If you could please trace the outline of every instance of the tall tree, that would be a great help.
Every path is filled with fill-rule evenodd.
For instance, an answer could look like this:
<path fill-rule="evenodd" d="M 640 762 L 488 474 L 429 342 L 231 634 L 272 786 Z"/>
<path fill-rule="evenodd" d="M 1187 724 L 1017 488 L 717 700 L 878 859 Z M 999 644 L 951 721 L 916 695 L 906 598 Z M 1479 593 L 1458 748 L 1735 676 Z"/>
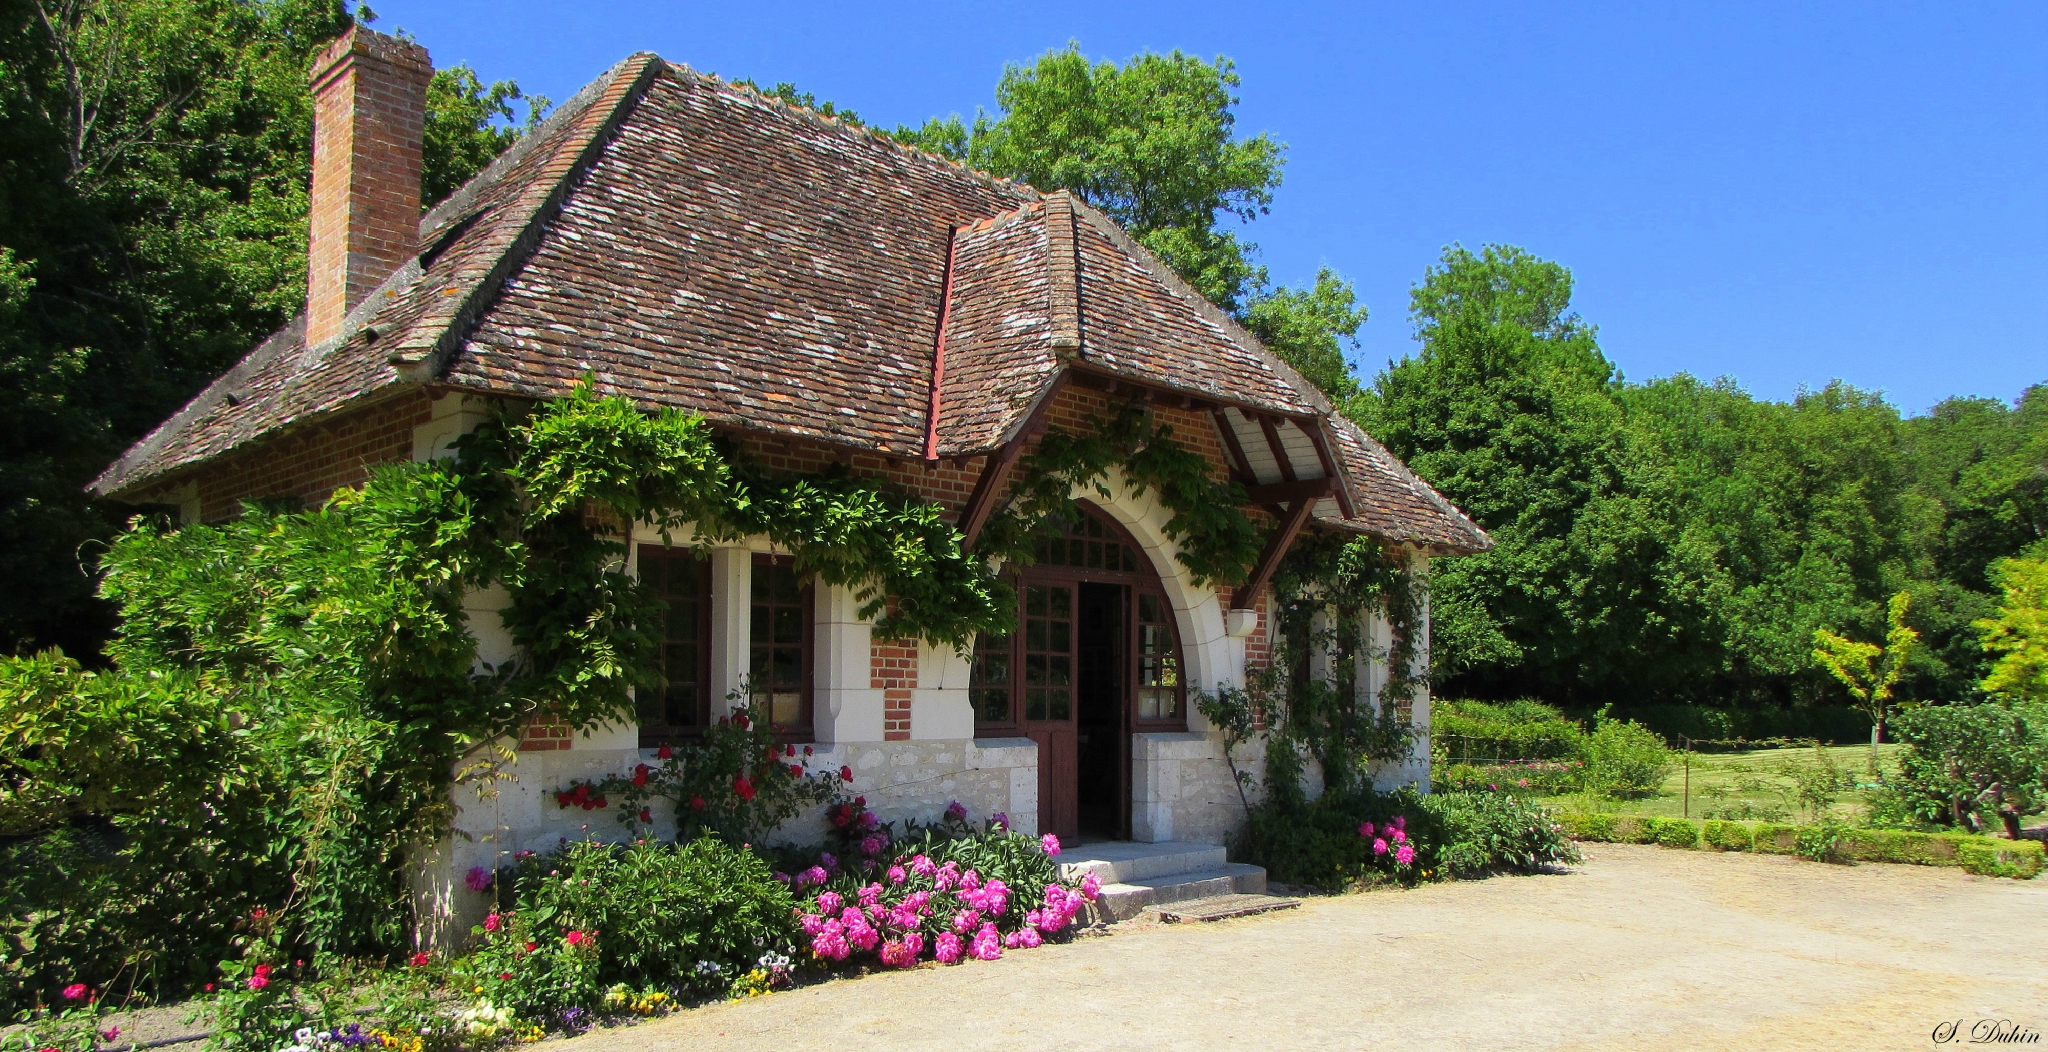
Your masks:
<path fill-rule="evenodd" d="M 294 313 L 303 302 L 311 108 L 305 73 L 312 54 L 354 21 L 338 0 L 0 0 L 0 311 L 10 315 L 0 341 L 0 551 L 0 651 L 57 644 L 76 654 L 93 654 L 108 622 L 88 575 L 94 540 L 108 536 L 122 510 L 93 506 L 82 488 L 112 458 Z M 465 68 L 439 73 L 429 94 L 427 187 L 438 194 L 460 184 L 511 141 L 509 100 L 519 98 L 516 84 L 483 84 Z"/>
<path fill-rule="evenodd" d="M 1231 61 L 1220 56 L 1212 63 L 1180 52 L 1139 54 L 1123 64 L 1088 61 L 1072 43 L 1066 49 L 1050 51 L 1029 64 L 1007 66 L 996 88 L 999 116 L 979 115 L 970 127 L 958 117 L 929 120 L 921 129 L 898 128 L 898 138 L 1044 190 L 1067 189 L 1112 217 L 1219 307 L 1235 311 L 1261 275 L 1248 258 L 1249 245 L 1219 225 L 1226 217 L 1247 222 L 1268 211 L 1280 179 L 1285 147 L 1266 134 L 1235 138 L 1235 92 L 1241 82 Z"/>

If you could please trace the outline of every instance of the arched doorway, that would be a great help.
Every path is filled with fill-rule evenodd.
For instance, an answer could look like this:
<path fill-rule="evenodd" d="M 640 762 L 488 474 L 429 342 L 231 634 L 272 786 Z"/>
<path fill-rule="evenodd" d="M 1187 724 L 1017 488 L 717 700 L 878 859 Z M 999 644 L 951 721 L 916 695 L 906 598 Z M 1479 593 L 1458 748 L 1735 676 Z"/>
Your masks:
<path fill-rule="evenodd" d="M 1031 738 L 1039 749 L 1039 830 L 1069 837 L 1128 838 L 1130 831 L 1132 734 L 1144 731 L 1185 731 L 1186 703 L 1180 643 L 1171 608 L 1159 578 L 1140 547 L 1113 520 L 1085 503 L 1077 520 L 1041 540 L 1036 563 L 1013 578 L 1018 594 L 1018 631 L 1010 636 L 978 639 L 970 682 L 979 736 L 1019 735 Z"/>

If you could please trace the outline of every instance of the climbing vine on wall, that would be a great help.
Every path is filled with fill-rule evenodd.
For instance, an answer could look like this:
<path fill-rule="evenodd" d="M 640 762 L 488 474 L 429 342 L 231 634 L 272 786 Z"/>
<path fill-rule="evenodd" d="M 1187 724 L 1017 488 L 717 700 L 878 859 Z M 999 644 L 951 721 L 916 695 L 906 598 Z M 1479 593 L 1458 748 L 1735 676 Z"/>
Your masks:
<path fill-rule="evenodd" d="M 1031 562 L 1040 530 L 1049 522 L 1070 523 L 1078 519 L 1073 492 L 1091 490 L 1110 499 L 1110 470 L 1119 468 L 1137 496 L 1153 491 L 1170 514 L 1163 531 L 1181 547 L 1177 555 L 1197 585 L 1241 583 L 1259 555 L 1263 536 L 1242 508 L 1248 501 L 1241 485 L 1212 478 L 1208 461 L 1175 440 L 1171 426 L 1156 423 L 1141 402 L 1127 402 L 1108 418 L 1086 417 L 1087 428 L 1081 435 L 1050 428 L 1034 452 L 1021 457 L 1013 474 L 1009 499 L 991 517 L 976 550 L 1018 566 Z"/>

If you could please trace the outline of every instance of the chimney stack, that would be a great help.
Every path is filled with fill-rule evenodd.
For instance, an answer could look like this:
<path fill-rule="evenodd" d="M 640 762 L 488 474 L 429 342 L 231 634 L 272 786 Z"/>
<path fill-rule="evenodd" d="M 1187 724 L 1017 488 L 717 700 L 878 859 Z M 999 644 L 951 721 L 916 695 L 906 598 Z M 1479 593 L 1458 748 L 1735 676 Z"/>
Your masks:
<path fill-rule="evenodd" d="M 419 45 L 356 26 L 330 45 L 313 62 L 310 76 L 315 109 L 310 211 L 307 343 L 314 346 L 340 333 L 346 314 L 417 251 L 426 90 L 433 71 L 427 50 Z"/>

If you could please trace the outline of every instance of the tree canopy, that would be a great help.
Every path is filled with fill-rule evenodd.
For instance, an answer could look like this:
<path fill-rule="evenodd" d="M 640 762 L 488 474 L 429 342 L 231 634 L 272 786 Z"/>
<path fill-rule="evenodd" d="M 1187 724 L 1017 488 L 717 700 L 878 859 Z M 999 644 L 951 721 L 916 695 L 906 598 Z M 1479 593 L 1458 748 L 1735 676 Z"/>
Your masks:
<path fill-rule="evenodd" d="M 337 0 L 0 0 L 0 550 L 0 651 L 53 643 L 90 655 L 110 624 L 110 610 L 92 597 L 91 542 L 110 536 L 124 510 L 92 505 L 82 487 L 112 459 L 299 310 L 304 300 L 311 113 L 306 74 L 311 55 L 355 20 Z M 487 84 L 460 65 L 437 73 L 429 89 L 423 188 L 430 201 L 453 191 L 517 137 L 511 104 L 522 96 L 510 80 Z"/>

